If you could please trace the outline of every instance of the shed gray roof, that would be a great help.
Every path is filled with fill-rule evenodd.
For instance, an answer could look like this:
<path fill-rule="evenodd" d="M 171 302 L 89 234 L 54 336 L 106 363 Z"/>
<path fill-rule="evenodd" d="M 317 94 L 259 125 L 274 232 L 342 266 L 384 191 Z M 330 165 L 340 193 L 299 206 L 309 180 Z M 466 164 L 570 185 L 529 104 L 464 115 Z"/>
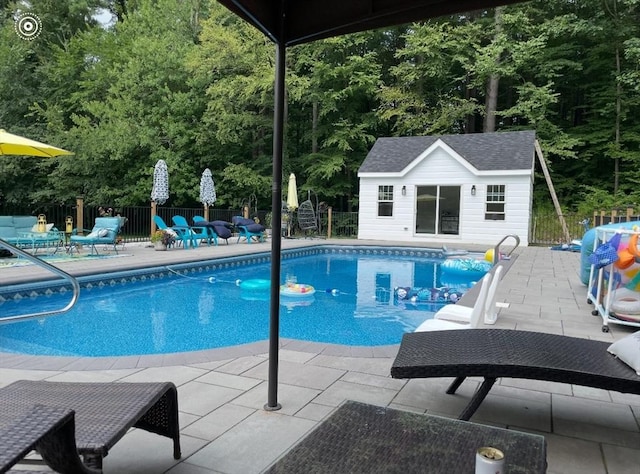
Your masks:
<path fill-rule="evenodd" d="M 531 170 L 533 166 L 535 147 L 535 131 L 526 131 L 482 133 L 450 135 L 410 137 L 384 137 L 377 140 L 359 169 L 359 173 L 398 173 L 405 169 L 422 153 L 439 139 L 445 143 L 474 167 L 480 171 Z"/>

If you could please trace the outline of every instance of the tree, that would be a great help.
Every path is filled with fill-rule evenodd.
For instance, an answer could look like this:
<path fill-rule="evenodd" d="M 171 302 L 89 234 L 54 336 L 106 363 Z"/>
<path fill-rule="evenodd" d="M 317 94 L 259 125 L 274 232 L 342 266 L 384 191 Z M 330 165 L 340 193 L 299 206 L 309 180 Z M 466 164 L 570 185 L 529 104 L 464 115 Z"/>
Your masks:
<path fill-rule="evenodd" d="M 144 0 L 110 31 L 97 29 L 76 38 L 70 48 L 59 55 L 58 63 L 69 62 L 72 57 L 84 58 L 75 91 L 65 102 L 65 109 L 73 112 L 69 117 L 73 124 L 67 132 L 69 147 L 77 153 L 74 163 L 64 162 L 54 174 L 56 195 L 70 197 L 79 194 L 85 195 L 89 204 L 111 203 L 121 206 L 141 203 L 149 200 L 153 166 L 160 159 L 167 161 L 172 183 L 172 204 L 196 203 L 200 176 L 207 164 L 202 156 L 194 156 L 195 131 L 193 126 L 198 120 L 204 104 L 191 87 L 184 57 L 195 47 L 190 5 L 182 2 Z"/>

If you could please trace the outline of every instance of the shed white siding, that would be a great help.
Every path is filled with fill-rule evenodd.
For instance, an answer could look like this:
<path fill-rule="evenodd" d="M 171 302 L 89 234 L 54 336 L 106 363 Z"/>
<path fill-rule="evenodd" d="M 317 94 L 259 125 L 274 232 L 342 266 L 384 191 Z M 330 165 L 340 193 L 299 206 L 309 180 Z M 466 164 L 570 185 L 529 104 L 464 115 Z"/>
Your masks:
<path fill-rule="evenodd" d="M 400 173 L 360 173 L 358 238 L 370 240 L 389 240 L 423 242 L 443 242 L 479 244 L 495 245 L 506 235 L 518 235 L 522 245 L 528 245 L 532 196 L 533 170 L 518 170 L 478 171 L 444 143 L 438 140 Z M 432 234 L 416 233 L 416 186 L 461 186 L 458 234 Z M 505 220 L 485 220 L 485 210 L 487 185 L 505 185 Z M 388 217 L 378 217 L 378 187 L 382 185 L 393 185 L 393 215 Z M 475 197 L 470 193 L 473 185 L 476 189 Z M 406 195 L 402 194 L 402 186 L 406 186 Z"/>

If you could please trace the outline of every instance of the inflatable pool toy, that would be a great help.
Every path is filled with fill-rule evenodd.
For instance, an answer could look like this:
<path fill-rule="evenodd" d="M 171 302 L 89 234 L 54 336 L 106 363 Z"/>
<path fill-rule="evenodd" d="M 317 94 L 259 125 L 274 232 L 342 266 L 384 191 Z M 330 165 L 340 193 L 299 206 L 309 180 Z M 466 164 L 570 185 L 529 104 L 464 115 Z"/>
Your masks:
<path fill-rule="evenodd" d="M 638 248 L 638 235 L 639 234 L 635 233 L 631 235 L 627 249 L 635 258 L 640 258 L 640 251 Z M 632 230 L 637 231 L 638 230 L 635 226 Z"/>
<path fill-rule="evenodd" d="M 311 296 L 316 292 L 313 286 L 305 284 L 289 283 L 290 284 L 280 285 L 280 292 L 281 296 L 298 297 L 307 297 Z"/>
<path fill-rule="evenodd" d="M 492 268 L 492 264 L 488 262 L 469 258 L 465 259 L 446 259 L 440 266 L 443 273 L 453 274 L 470 278 L 480 278 L 486 274 Z"/>
<path fill-rule="evenodd" d="M 591 271 L 591 265 L 589 258 L 593 252 L 594 242 L 597 236 L 597 229 L 601 229 L 614 231 L 618 229 L 632 230 L 634 226 L 640 226 L 640 221 L 632 221 L 630 222 L 623 222 L 605 225 L 592 228 L 585 232 L 582 238 L 582 244 L 580 254 L 580 278 L 583 284 L 588 285 Z"/>
<path fill-rule="evenodd" d="M 493 263 L 494 253 L 494 249 L 489 249 L 485 252 L 484 257 L 485 261 L 492 263 Z"/>
<path fill-rule="evenodd" d="M 638 234 L 633 234 L 630 239 L 628 245 L 621 245 L 618 250 L 618 260 L 614 263 L 615 267 L 621 270 L 624 270 L 632 266 L 636 261 L 636 257 L 640 257 L 640 253 L 638 251 L 637 246 Z"/>
<path fill-rule="evenodd" d="M 640 321 L 640 293 L 624 288 L 617 288 L 612 295 L 613 300 L 609 307 L 612 314 L 619 319 L 636 322 Z"/>
<path fill-rule="evenodd" d="M 248 280 L 244 280 L 240 282 L 239 287 L 244 290 L 268 290 L 270 287 L 270 280 L 264 279 L 250 279 Z"/>
<path fill-rule="evenodd" d="M 455 289 L 446 287 L 436 288 L 404 287 L 396 287 L 394 290 L 394 297 L 396 301 L 409 301 L 415 303 L 455 303 L 463 296 L 463 292 Z"/>

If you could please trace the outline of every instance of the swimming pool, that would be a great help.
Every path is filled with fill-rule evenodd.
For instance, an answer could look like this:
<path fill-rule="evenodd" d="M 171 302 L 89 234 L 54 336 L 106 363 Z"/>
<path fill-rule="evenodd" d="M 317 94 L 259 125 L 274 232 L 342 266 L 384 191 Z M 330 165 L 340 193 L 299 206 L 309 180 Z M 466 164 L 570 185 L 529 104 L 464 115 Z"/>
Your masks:
<path fill-rule="evenodd" d="M 0 346 L 4 351 L 38 355 L 81 356 L 93 357 L 173 353 L 224 347 L 268 339 L 269 327 L 269 291 L 244 290 L 237 283 L 251 279 L 268 279 L 270 272 L 268 257 L 254 257 L 249 263 L 239 258 L 196 268 L 166 267 L 160 273 L 129 279 L 123 283 L 120 276 L 84 286 L 77 304 L 69 314 L 36 320 L 0 325 Z M 413 301 L 399 301 L 393 292 L 396 287 L 424 288 L 455 287 L 463 290 L 473 285 L 474 279 L 457 278 L 453 281 L 441 272 L 442 255 L 422 250 L 400 249 L 361 249 L 350 251 L 343 249 L 327 248 L 284 255 L 281 272 L 283 280 L 293 275 L 298 283 L 310 284 L 317 290 L 313 296 L 281 299 L 280 334 L 282 338 L 358 346 L 375 346 L 399 343 L 403 333 L 412 331 L 445 302 L 425 304 Z M 53 293 L 45 296 L 8 299 L 0 307 L 0 315 L 5 316 L 61 306 L 69 299 L 68 294 Z"/>

